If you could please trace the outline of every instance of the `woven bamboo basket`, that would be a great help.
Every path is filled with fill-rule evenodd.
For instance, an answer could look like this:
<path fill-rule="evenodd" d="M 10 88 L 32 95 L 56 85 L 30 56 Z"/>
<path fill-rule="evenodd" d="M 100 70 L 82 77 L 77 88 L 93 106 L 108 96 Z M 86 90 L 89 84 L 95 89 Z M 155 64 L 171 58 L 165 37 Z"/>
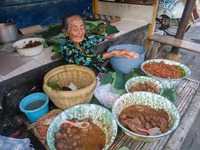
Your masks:
<path fill-rule="evenodd" d="M 44 79 L 43 88 L 44 92 L 48 95 L 52 102 L 59 108 L 64 110 L 75 105 L 86 103 L 90 103 L 91 100 L 93 96 L 94 90 L 96 86 L 96 77 L 94 72 L 89 68 L 84 66 L 70 65 L 62 65 L 64 66 L 57 67 L 51 70 L 45 75 Z M 72 82 L 77 88 L 77 90 L 71 91 L 66 91 L 56 90 L 48 86 L 49 82 L 54 82 L 58 83 L 61 87 L 66 87 L 70 85 Z"/>

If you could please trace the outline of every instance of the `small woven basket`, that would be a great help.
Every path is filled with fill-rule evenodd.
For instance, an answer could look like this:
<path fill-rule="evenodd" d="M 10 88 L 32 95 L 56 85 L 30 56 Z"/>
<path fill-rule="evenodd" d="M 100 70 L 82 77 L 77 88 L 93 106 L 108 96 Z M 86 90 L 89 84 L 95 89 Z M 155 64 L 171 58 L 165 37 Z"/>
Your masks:
<path fill-rule="evenodd" d="M 53 69 L 46 74 L 44 78 L 43 88 L 44 92 L 48 95 L 52 102 L 59 108 L 64 110 L 75 105 L 80 104 L 86 103 L 90 103 L 91 100 L 93 96 L 94 90 L 96 86 L 96 77 L 94 72 L 89 68 L 84 66 L 70 65 L 66 65 L 58 67 L 57 67 Z M 71 91 L 66 91 L 56 90 L 48 86 L 49 82 L 54 82 L 58 83 L 61 87 L 68 87 L 72 82 L 77 88 L 77 90 Z"/>

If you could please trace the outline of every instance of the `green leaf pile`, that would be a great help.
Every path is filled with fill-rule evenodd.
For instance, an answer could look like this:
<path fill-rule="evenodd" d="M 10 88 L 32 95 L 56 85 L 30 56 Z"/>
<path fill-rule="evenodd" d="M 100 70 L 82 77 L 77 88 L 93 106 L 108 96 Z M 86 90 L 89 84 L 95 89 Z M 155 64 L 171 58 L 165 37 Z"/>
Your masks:
<path fill-rule="evenodd" d="M 122 95 L 126 93 L 125 86 L 126 81 L 131 78 L 133 77 L 142 75 L 140 69 L 136 68 L 135 68 L 131 70 L 129 74 L 124 74 L 120 71 L 110 72 L 103 77 L 101 79 L 101 84 L 104 85 L 110 83 L 111 85 L 111 92 L 117 94 Z"/>

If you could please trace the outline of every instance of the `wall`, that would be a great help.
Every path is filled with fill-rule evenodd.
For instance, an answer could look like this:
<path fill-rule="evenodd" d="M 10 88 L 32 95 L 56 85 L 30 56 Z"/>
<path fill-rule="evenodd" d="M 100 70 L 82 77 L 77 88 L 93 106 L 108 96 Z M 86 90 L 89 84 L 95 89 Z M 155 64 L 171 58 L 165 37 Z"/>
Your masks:
<path fill-rule="evenodd" d="M 102 2 L 100 0 L 98 4 L 99 14 L 111 15 L 115 16 L 119 16 L 124 19 L 134 20 L 134 21 L 150 23 L 152 19 L 153 13 L 153 9 L 154 9 L 153 5 L 145 5 L 127 4 L 118 3 L 108 2 Z"/>
<path fill-rule="evenodd" d="M 57 23 L 60 23 L 61 18 L 66 15 L 66 14 L 75 12 L 78 13 L 83 16 L 85 12 L 90 13 L 92 13 L 92 0 L 1 0 L 0 5 L 0 22 L 7 22 L 8 19 L 13 19 L 13 21 L 17 23 L 17 27 L 20 28 L 29 26 L 34 25 L 38 25 L 45 26 Z"/>

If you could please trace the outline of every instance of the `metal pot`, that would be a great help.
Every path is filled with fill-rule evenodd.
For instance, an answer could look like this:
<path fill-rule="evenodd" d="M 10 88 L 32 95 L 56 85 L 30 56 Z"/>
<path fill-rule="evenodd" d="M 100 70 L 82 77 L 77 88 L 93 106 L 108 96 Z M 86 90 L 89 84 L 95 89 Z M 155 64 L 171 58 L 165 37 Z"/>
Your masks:
<path fill-rule="evenodd" d="M 0 43 L 12 42 L 17 40 L 18 35 L 18 31 L 15 23 L 0 23 Z"/>

